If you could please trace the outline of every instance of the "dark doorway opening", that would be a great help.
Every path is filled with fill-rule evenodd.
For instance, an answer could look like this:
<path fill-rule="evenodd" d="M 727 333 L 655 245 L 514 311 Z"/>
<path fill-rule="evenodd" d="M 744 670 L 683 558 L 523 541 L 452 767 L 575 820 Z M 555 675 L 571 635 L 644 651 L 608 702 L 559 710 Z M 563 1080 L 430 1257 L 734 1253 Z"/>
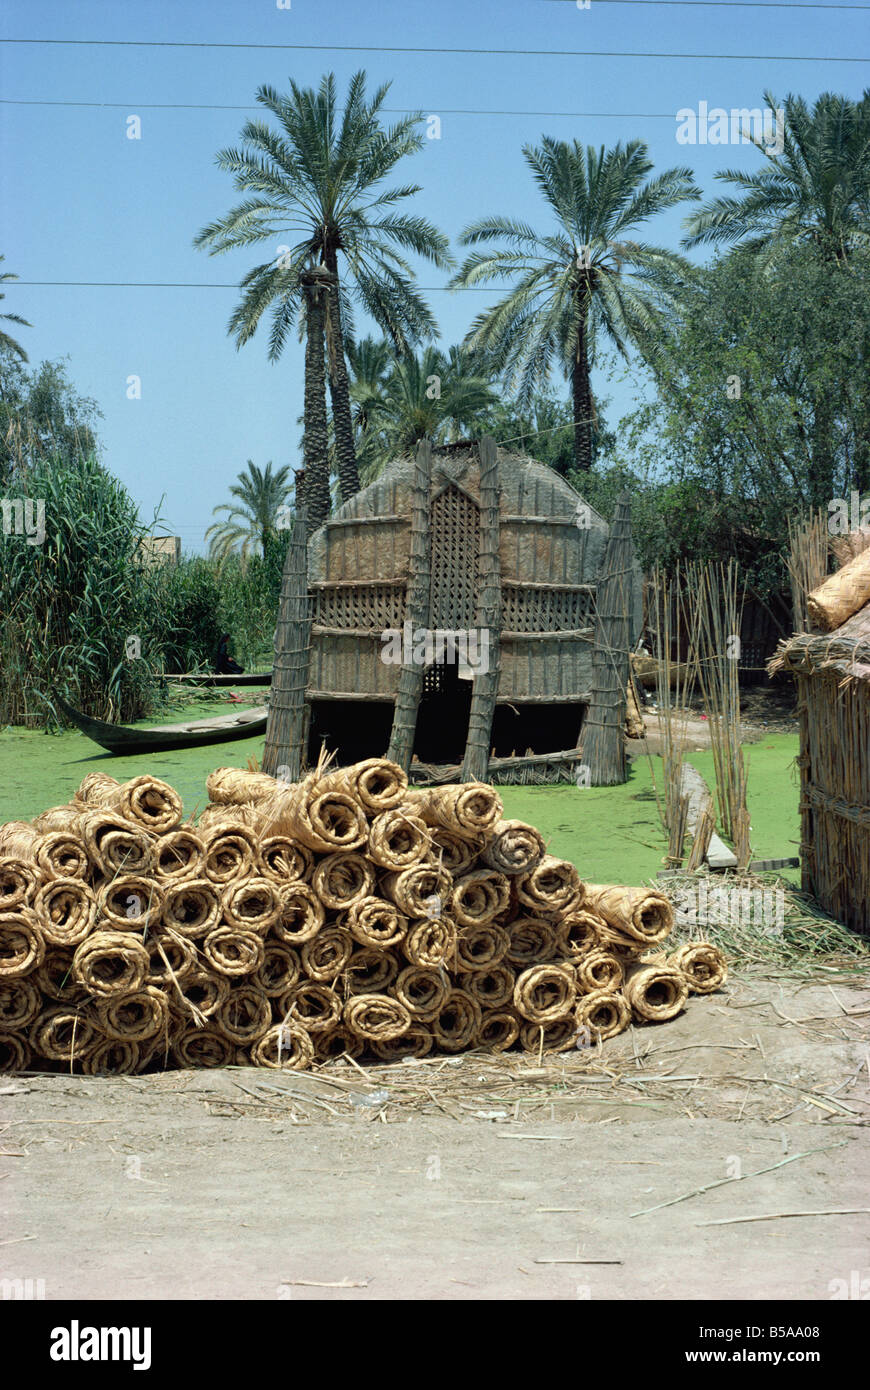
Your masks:
<path fill-rule="evenodd" d="M 393 717 L 393 705 L 391 701 L 375 701 L 322 700 L 312 701 L 308 749 L 309 766 L 315 765 L 323 744 L 328 752 L 336 751 L 338 765 L 345 765 L 371 757 L 385 755 L 389 743 Z"/>
<path fill-rule="evenodd" d="M 418 713 L 414 747 L 414 753 L 423 763 L 462 763 L 467 736 L 472 687 L 472 680 L 459 679 L 457 663 L 436 663 L 427 667 L 424 676 L 423 692 Z"/>
<path fill-rule="evenodd" d="M 536 754 L 550 753 L 572 749 L 577 745 L 586 706 L 570 703 L 541 704 L 512 706 L 507 704 L 497 704 L 493 723 L 492 744 L 496 757 L 524 756 L 529 750 Z"/>

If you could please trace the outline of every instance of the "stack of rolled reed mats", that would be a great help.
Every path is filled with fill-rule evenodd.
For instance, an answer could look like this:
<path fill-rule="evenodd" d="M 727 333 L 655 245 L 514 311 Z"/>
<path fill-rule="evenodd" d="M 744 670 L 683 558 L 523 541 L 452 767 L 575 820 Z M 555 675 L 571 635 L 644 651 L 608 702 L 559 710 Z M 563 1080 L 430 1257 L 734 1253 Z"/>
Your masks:
<path fill-rule="evenodd" d="M 146 775 L 121 784 L 101 772 L 88 775 L 69 804 L 0 828 L 0 1069 L 78 1069 L 87 1074 L 243 1064 L 298 1069 L 345 1054 L 383 1062 L 480 1047 L 549 1053 L 598 1044 L 636 1022 L 664 1022 L 683 1009 L 688 992 L 712 993 L 727 976 L 721 953 L 706 942 L 684 945 L 668 957 L 659 949 L 674 921 L 668 899 L 645 889 L 582 884 L 574 865 L 549 855 L 538 830 L 505 818 L 494 788 L 476 783 L 411 790 L 401 769 L 385 759 L 370 759 L 348 768 L 317 771 L 289 786 L 261 773 L 219 768 L 207 780 L 210 803 L 197 820 L 182 825 L 182 800 L 168 784 Z"/>

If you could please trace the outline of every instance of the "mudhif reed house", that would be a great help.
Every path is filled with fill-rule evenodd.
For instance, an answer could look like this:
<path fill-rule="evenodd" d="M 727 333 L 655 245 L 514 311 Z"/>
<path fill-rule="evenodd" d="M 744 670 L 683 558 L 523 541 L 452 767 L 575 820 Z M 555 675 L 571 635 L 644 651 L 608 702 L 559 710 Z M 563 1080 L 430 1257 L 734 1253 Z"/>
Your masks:
<path fill-rule="evenodd" d="M 802 885 L 832 917 L 862 933 L 870 933 L 870 532 L 852 537 L 852 558 L 806 599 L 812 632 L 799 633 L 780 645 L 769 669 L 792 671 L 798 685 L 800 732 L 800 789 Z"/>
<path fill-rule="evenodd" d="M 611 527 L 559 474 L 535 460 L 482 439 L 433 449 L 424 441 L 414 458 L 399 458 L 309 537 L 305 556 L 297 543 L 288 553 L 272 690 L 273 712 L 264 767 L 293 766 L 293 741 L 300 740 L 311 763 L 324 746 L 343 763 L 387 753 L 406 766 L 415 780 L 456 781 L 457 776 L 530 781 L 575 780 L 577 764 L 590 764 L 589 783 L 625 780 L 623 733 L 629 656 L 642 622 L 642 576 L 633 555 L 627 499 L 621 500 Z M 301 695 L 303 668 L 306 711 L 302 722 L 294 724 L 286 707 Z"/>

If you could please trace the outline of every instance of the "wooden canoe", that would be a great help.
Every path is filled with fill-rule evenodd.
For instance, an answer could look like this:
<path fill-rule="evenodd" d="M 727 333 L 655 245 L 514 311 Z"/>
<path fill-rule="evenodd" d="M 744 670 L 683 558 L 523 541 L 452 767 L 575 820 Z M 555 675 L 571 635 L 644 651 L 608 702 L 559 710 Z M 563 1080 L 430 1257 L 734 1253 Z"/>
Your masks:
<path fill-rule="evenodd" d="M 109 752 L 118 755 L 154 752 L 178 748 L 197 747 L 265 734 L 268 710 L 265 706 L 202 720 L 142 728 L 113 724 L 87 716 L 67 703 L 59 694 L 55 693 L 54 700 L 58 707 L 84 734 Z"/>
<path fill-rule="evenodd" d="M 211 687 L 256 686 L 261 687 L 270 686 L 272 681 L 272 671 L 259 673 L 255 672 L 246 672 L 238 675 L 205 673 L 173 674 L 165 673 L 162 678 L 168 681 L 199 686 Z"/>

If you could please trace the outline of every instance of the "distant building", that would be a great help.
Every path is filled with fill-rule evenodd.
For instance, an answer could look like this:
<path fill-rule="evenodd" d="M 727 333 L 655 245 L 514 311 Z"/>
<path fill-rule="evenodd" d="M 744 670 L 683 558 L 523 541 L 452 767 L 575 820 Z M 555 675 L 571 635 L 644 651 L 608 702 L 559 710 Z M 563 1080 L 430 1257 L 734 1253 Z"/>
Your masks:
<path fill-rule="evenodd" d="M 181 539 L 177 536 L 150 536 L 143 539 L 140 543 L 140 551 L 150 563 L 162 563 L 175 565 L 179 563 L 181 551 Z"/>

